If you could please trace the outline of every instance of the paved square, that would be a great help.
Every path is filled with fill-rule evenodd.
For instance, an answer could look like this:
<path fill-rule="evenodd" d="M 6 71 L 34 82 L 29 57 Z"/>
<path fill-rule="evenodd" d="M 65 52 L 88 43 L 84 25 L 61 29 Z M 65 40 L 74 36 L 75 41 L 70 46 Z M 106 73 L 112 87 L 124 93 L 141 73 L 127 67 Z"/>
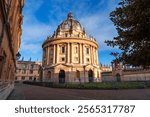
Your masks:
<path fill-rule="evenodd" d="M 8 98 L 8 100 L 149 100 L 150 98 L 150 89 L 137 89 L 119 90 L 94 90 L 76 89 L 70 89 L 52 88 L 44 87 L 29 85 L 19 83 L 15 85 L 15 89 L 14 90 Z"/>

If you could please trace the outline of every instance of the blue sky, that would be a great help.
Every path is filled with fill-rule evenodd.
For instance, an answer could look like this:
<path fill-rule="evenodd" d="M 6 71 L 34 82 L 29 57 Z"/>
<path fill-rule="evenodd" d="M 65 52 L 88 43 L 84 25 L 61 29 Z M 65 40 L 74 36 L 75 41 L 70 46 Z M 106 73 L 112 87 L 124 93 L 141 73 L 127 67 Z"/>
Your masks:
<path fill-rule="evenodd" d="M 43 42 L 46 38 L 47 36 L 52 35 L 56 28 L 61 22 L 67 18 L 67 15 L 70 10 L 74 14 L 74 19 L 78 20 L 85 29 L 88 35 L 91 35 L 97 39 L 99 46 L 98 55 L 99 53 L 99 62 L 107 65 L 111 63 L 112 59 L 114 59 L 110 54 L 111 52 L 118 51 L 118 49 L 109 47 L 103 42 L 106 40 L 112 40 L 114 36 L 118 35 L 117 34 L 116 30 L 112 22 L 110 21 L 109 16 L 110 12 L 114 10 L 118 5 L 117 5 L 120 0 L 25 0 L 25 4 L 23 12 L 24 18 L 24 20 L 22 28 L 22 39 L 20 51 L 21 55 L 21 58 L 24 57 L 24 60 L 29 60 L 30 56 L 33 60 L 42 60 L 42 48 L 41 46 Z"/>

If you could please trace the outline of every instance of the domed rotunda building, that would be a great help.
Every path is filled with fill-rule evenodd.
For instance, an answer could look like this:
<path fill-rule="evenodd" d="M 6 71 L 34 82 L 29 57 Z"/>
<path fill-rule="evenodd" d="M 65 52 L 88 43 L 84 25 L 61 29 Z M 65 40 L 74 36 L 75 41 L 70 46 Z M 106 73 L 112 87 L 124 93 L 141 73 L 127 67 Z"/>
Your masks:
<path fill-rule="evenodd" d="M 93 82 L 100 81 L 101 77 L 101 72 L 98 63 L 98 44 L 95 38 L 87 36 L 85 30 L 78 21 L 74 19 L 72 13 L 69 13 L 66 20 L 63 21 L 57 28 L 57 29 L 52 36 L 47 37 L 42 46 L 43 50 L 43 81 L 53 82 L 58 83 L 76 83 Z"/>

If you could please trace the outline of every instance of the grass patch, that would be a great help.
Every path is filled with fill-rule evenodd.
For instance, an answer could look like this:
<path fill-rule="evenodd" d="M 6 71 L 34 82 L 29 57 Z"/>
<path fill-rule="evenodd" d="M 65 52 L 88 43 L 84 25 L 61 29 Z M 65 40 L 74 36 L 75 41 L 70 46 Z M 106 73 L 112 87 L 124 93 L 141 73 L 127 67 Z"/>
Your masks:
<path fill-rule="evenodd" d="M 47 87 L 56 88 L 60 88 L 75 89 L 139 89 L 150 88 L 150 82 L 108 82 L 96 83 L 92 83 L 76 84 L 71 83 L 65 84 L 59 84 L 48 82 L 36 82 L 26 81 L 22 83 L 26 84 L 35 85 Z"/>

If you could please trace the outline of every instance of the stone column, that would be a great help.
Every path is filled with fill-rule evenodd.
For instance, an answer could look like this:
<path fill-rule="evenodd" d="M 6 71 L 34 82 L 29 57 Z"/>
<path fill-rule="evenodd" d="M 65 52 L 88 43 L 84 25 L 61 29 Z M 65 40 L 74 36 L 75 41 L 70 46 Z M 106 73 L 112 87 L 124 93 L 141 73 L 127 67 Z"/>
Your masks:
<path fill-rule="evenodd" d="M 42 72 L 42 80 L 45 81 L 45 69 L 43 69 Z"/>
<path fill-rule="evenodd" d="M 95 61 L 95 48 L 93 46 L 93 63 L 96 64 Z"/>
<path fill-rule="evenodd" d="M 60 62 L 59 61 L 59 45 L 57 43 L 56 48 L 56 63 Z"/>
<path fill-rule="evenodd" d="M 94 61 L 94 47 L 92 45 L 92 60 L 93 64 L 95 64 Z"/>
<path fill-rule="evenodd" d="M 47 56 L 48 52 L 47 54 L 48 50 L 46 46 L 45 49 L 46 47 L 45 51 L 46 49 L 45 53 L 46 51 L 45 56 L 45 60 L 46 58 L 45 63 L 47 66 L 47 58 L 48 60 Z"/>
<path fill-rule="evenodd" d="M 97 66 L 97 51 L 95 47 L 95 63 Z"/>
<path fill-rule="evenodd" d="M 94 57 L 94 53 L 95 55 L 94 51 L 94 47 L 92 47 L 92 51 L 93 55 L 92 53 L 93 64 L 95 64 Z"/>
<path fill-rule="evenodd" d="M 91 60 L 91 64 L 93 64 L 93 49 L 91 45 L 90 48 L 90 53 L 91 51 L 90 56 Z"/>
<path fill-rule="evenodd" d="M 89 52 L 90 58 L 90 62 L 92 65 L 92 61 L 91 54 L 92 54 L 91 50 L 91 46 L 90 45 Z"/>
<path fill-rule="evenodd" d="M 99 62 L 98 57 L 98 50 L 96 48 L 96 52 L 97 64 L 97 66 Z"/>
<path fill-rule="evenodd" d="M 50 47 L 48 45 L 47 50 L 47 65 L 49 65 L 50 59 Z"/>
<path fill-rule="evenodd" d="M 70 43 L 67 43 L 67 63 L 70 63 Z"/>
<path fill-rule="evenodd" d="M 72 53 L 73 46 L 72 48 L 73 44 L 71 42 L 70 45 L 70 63 L 74 62 L 72 60 L 73 56 L 72 55 L 73 51 Z"/>
<path fill-rule="evenodd" d="M 44 58 L 45 60 L 45 49 L 43 49 L 42 61 L 42 64 L 45 65 Z"/>
<path fill-rule="evenodd" d="M 85 51 L 84 44 L 82 44 L 82 45 L 82 63 L 85 64 L 85 54 L 84 49 Z"/>
<path fill-rule="evenodd" d="M 81 60 L 83 59 L 82 54 L 82 45 L 83 44 L 79 43 L 79 62 L 81 65 L 83 61 Z"/>
<path fill-rule="evenodd" d="M 56 50 L 56 45 L 53 45 L 53 64 L 55 64 L 56 60 L 55 62 L 56 56 L 55 57 Z"/>

